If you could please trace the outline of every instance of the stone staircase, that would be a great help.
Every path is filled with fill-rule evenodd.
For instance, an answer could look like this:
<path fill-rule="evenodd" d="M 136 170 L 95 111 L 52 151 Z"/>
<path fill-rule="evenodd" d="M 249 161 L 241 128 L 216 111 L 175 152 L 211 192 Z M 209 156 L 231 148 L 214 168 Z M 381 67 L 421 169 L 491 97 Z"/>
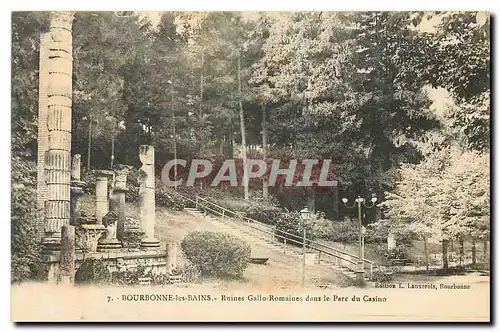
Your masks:
<path fill-rule="evenodd" d="M 228 218 L 217 217 L 194 208 L 185 207 L 184 211 L 197 218 L 202 218 L 207 222 L 214 224 L 218 230 L 222 231 L 243 239 L 251 243 L 252 249 L 252 257 L 256 258 L 261 257 L 259 248 L 265 248 L 302 262 L 303 256 L 302 247 L 295 245 L 281 243 L 274 239 L 271 234 L 266 234 L 252 228 L 244 223 Z M 328 267 L 340 272 L 350 278 L 356 278 L 356 274 L 347 268 L 341 265 L 337 265 L 336 261 L 326 255 L 321 255 L 318 261 L 318 253 L 308 248 L 306 253 L 315 253 L 315 265 L 319 264 L 322 266 Z"/>

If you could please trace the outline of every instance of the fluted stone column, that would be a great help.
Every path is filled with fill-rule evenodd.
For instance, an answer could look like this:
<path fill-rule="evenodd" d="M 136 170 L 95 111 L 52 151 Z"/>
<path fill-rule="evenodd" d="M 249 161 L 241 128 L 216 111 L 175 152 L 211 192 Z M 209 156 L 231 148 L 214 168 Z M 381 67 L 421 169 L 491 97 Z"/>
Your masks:
<path fill-rule="evenodd" d="M 47 92 L 49 71 L 48 70 L 48 63 L 49 59 L 48 54 L 51 38 L 50 33 L 43 33 L 40 38 L 39 81 L 38 115 L 37 166 L 37 208 L 43 215 L 40 222 L 37 225 L 37 236 L 40 241 L 44 237 L 45 229 L 45 225 L 44 210 L 47 197 L 47 187 L 45 175 L 45 160 L 48 149 L 48 129 L 47 131 L 48 96 Z"/>
<path fill-rule="evenodd" d="M 96 179 L 96 209 L 95 216 L 99 224 L 102 224 L 102 219 L 108 212 L 109 205 L 108 200 L 108 176 L 99 175 Z"/>
<path fill-rule="evenodd" d="M 47 188 L 47 199 L 45 203 L 45 214 L 46 222 L 44 244 L 45 251 L 51 251 L 60 250 L 61 227 L 69 225 L 70 219 L 70 181 L 71 147 L 72 67 L 72 24 L 75 14 L 68 12 L 54 12 L 51 19 L 50 30 L 50 43 L 49 50 L 47 95 L 48 95 L 46 124 L 48 136 L 48 149 L 45 160 L 45 176 Z"/>
<path fill-rule="evenodd" d="M 141 230 L 144 234 L 141 243 L 141 248 L 150 248 L 159 247 L 159 241 L 154 237 L 155 217 L 155 191 L 154 146 L 144 145 L 140 147 L 139 155 L 141 163 L 143 164 L 140 170 L 139 183 L 140 218 Z"/>

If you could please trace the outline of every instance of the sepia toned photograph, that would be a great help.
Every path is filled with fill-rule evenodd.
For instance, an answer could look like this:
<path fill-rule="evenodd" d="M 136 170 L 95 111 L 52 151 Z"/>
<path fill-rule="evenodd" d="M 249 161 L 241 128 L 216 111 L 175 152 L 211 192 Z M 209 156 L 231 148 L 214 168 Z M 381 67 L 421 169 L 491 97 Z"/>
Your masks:
<path fill-rule="evenodd" d="M 15 322 L 490 322 L 490 208 L 490 13 L 478 11 L 283 12 L 175 11 L 13 11 L 11 17 L 11 321 Z"/>

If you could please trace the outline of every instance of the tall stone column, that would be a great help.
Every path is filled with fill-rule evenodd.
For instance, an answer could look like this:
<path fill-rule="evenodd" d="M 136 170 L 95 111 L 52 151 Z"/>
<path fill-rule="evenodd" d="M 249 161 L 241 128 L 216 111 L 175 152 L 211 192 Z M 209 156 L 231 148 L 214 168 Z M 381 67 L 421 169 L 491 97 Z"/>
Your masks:
<path fill-rule="evenodd" d="M 141 243 L 141 248 L 152 248 L 159 247 L 159 241 L 154 237 L 155 217 L 155 186 L 154 153 L 154 146 L 144 145 L 140 147 L 139 156 L 143 165 L 140 170 L 139 183 L 140 218 L 141 230 L 144 234 Z"/>
<path fill-rule="evenodd" d="M 47 199 L 45 203 L 45 214 L 46 222 L 44 244 L 45 251 L 60 251 L 61 227 L 69 225 L 70 217 L 70 179 L 71 151 L 72 87 L 72 24 L 75 14 L 68 12 L 53 12 L 50 27 L 50 43 L 48 55 L 48 78 L 47 93 L 48 97 L 46 122 L 48 137 L 48 149 L 45 160 L 45 176 L 47 188 Z"/>
<path fill-rule="evenodd" d="M 48 98 L 47 90 L 48 84 L 48 77 L 49 73 L 48 68 L 48 63 L 49 59 L 48 54 L 51 38 L 50 33 L 43 33 L 40 38 L 39 80 L 38 115 L 38 125 L 37 168 L 37 208 L 44 214 L 45 203 L 47 198 L 47 186 L 45 176 L 45 163 L 46 153 L 48 150 L 48 141 L 47 118 L 48 106 L 47 108 Z M 42 217 L 40 222 L 37 226 L 37 235 L 39 240 L 41 241 L 44 235 L 45 229 L 45 218 Z"/>
<path fill-rule="evenodd" d="M 108 198 L 108 177 L 103 175 L 99 175 L 96 179 L 96 209 L 95 216 L 99 224 L 102 224 L 102 219 L 108 212 L 109 207 Z"/>
<path fill-rule="evenodd" d="M 78 202 L 80 198 L 84 193 L 83 188 L 84 182 L 81 181 L 81 155 L 77 154 L 73 156 L 73 159 L 71 173 L 71 185 L 70 189 L 71 193 L 70 202 L 70 224 L 74 226 L 77 222 L 78 218 L 80 217 L 79 210 L 79 206 Z"/>

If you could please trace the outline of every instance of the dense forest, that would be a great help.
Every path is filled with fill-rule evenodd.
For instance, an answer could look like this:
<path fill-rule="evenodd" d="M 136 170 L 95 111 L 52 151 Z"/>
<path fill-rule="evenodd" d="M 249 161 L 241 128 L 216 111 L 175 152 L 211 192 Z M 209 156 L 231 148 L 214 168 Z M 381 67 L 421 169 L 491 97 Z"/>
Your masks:
<path fill-rule="evenodd" d="M 265 181 L 252 181 L 249 188 L 236 193 L 244 200 L 250 193 L 276 196 L 284 208 L 299 209 L 308 197 L 316 197 L 316 207 L 335 220 L 345 213 L 339 198 L 376 195 L 383 204 L 370 218 L 424 234 L 435 233 L 437 229 L 452 238 L 465 234 L 483 237 L 489 234 L 490 72 L 490 20 L 488 14 L 472 12 L 304 12 L 282 13 L 198 12 L 163 12 L 158 22 L 143 13 L 125 12 L 76 12 L 73 28 L 73 85 L 72 154 L 81 153 L 84 169 L 105 169 L 116 163 L 137 166 L 139 145 L 155 145 L 157 169 L 175 157 L 184 159 L 205 158 L 216 162 L 230 158 L 323 159 L 330 159 L 339 187 L 332 192 L 321 188 L 267 187 Z M 39 47 L 40 34 L 49 28 L 50 12 L 14 12 L 12 16 L 12 218 L 30 219 L 34 212 L 29 203 L 36 187 L 36 163 Z M 436 112 L 429 91 L 445 91 L 446 107 Z M 22 227 L 24 233 L 30 226 L 16 221 L 13 225 L 13 234 Z"/>

